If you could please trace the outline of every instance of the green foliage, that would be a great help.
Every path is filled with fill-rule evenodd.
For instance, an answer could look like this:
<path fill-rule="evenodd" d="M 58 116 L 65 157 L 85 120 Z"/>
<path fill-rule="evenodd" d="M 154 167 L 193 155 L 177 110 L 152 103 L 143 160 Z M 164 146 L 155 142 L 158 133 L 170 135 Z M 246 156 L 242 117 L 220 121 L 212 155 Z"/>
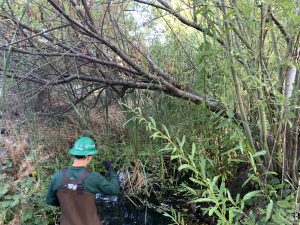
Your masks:
<path fill-rule="evenodd" d="M 8 224 L 8 222 L 14 219 L 18 221 L 19 219 L 22 225 L 40 224 L 45 225 L 53 223 L 52 219 L 50 215 L 55 216 L 55 211 L 45 204 L 45 193 L 48 181 L 48 179 L 43 181 L 43 184 L 38 180 L 36 176 L 32 177 L 27 177 L 17 181 L 13 181 L 5 174 L 0 178 L 0 182 L 4 185 L 0 193 L 0 224 Z"/>
<path fill-rule="evenodd" d="M 288 186 L 284 187 L 286 194 L 281 198 L 279 194 L 283 186 L 279 184 L 275 173 L 269 172 L 267 176 L 270 181 L 266 183 L 263 174 L 259 174 L 254 158 L 265 154 L 265 150 L 253 154 L 246 146 L 240 146 L 236 149 L 243 149 L 244 155 L 249 160 L 251 168 L 248 173 L 248 178 L 244 183 L 245 186 L 249 181 L 257 188 L 249 191 L 242 196 L 238 193 L 234 198 L 231 192 L 226 186 L 226 176 L 218 175 L 213 169 L 215 164 L 215 159 L 210 158 L 205 150 L 193 143 L 192 142 L 190 151 L 186 149 L 187 144 L 185 135 L 181 139 L 175 138 L 175 142 L 165 125 L 158 125 L 153 116 L 146 120 L 142 115 L 141 108 L 131 109 L 135 116 L 132 119 L 144 124 L 154 140 L 158 139 L 163 140 L 164 146 L 160 152 L 171 153 L 171 160 L 178 162 L 178 171 L 190 173 L 189 182 L 181 182 L 180 192 L 184 193 L 188 198 L 190 204 L 195 204 L 200 207 L 203 214 L 212 217 L 217 218 L 217 224 L 264 224 L 268 221 L 268 224 L 292 224 L 295 219 L 294 215 L 295 209 L 295 191 L 290 190 Z M 165 216 L 171 217 L 175 224 L 181 224 L 179 221 L 185 222 L 181 215 L 171 208 L 170 210 L 171 214 L 165 212 Z"/>
<path fill-rule="evenodd" d="M 296 0 L 267 0 L 258 2 L 245 0 L 223 1 L 228 7 L 219 6 L 222 1 L 194 0 L 194 9 L 190 8 L 182 1 L 172 1 L 171 5 L 181 15 L 204 30 L 199 31 L 185 25 L 181 26 L 180 21 L 169 15 L 172 10 L 168 10 L 166 15 L 159 8 L 148 10 L 147 15 L 153 21 L 163 27 L 164 33 L 161 40 L 152 38 L 141 43 L 141 53 L 149 53 L 158 66 L 178 80 L 184 89 L 194 88 L 205 101 L 210 99 L 222 103 L 224 110 L 214 114 L 205 104 L 195 105 L 168 97 L 163 93 L 130 93 L 125 101 L 131 106 L 125 126 L 126 132 L 114 135 L 110 126 L 107 97 L 103 101 L 104 124 L 105 130 L 101 137 L 101 156 L 97 156 L 93 169 L 102 170 L 101 162 L 103 158 L 108 158 L 128 169 L 133 162 L 141 162 L 142 172 L 150 184 L 157 182 L 163 190 L 180 191 L 190 204 L 195 204 L 204 214 L 214 218 L 221 224 L 288 224 L 295 223 L 296 200 L 295 191 L 287 184 L 292 182 L 297 185 L 298 177 L 297 155 L 291 154 L 283 155 L 287 143 L 298 143 L 298 89 L 289 102 L 282 90 L 287 69 L 293 65 L 299 68 L 298 46 L 299 42 L 299 7 Z M 11 186 L 12 180 L 5 180 L 0 195 L 1 218 L 6 222 L 12 220 L 14 211 L 22 211 L 22 220 L 28 224 L 40 223 L 32 218 L 43 218 L 45 211 L 49 209 L 44 205 L 42 195 L 49 181 L 43 177 L 43 169 L 54 170 L 67 162 L 63 154 L 56 158 L 56 165 L 40 165 L 38 147 L 40 143 L 37 132 L 36 118 L 32 109 L 26 104 L 26 123 L 29 128 L 30 148 L 38 174 L 38 178 L 26 178 Z M 21 21 L 41 30 L 50 29 L 64 22 L 46 2 L 39 1 L 15 1 L 11 5 L 9 1 L 3 1 L 2 10 L 18 17 Z M 123 12 L 124 20 L 120 23 L 125 31 L 123 36 L 113 35 L 117 30 L 111 29 L 111 22 L 115 18 L 105 19 L 106 10 L 93 9 L 91 13 L 97 21 L 101 21 L 105 32 L 104 37 L 112 37 L 110 41 L 126 46 L 123 50 L 134 62 L 136 53 L 126 41 L 138 39 L 130 33 L 138 33 L 139 38 L 146 40 L 155 24 L 148 26 L 144 35 L 136 29 L 136 22 L 133 16 Z M 95 40 L 69 28 L 52 31 L 49 36 L 54 37 L 54 41 L 43 42 L 37 41 L 38 50 L 45 51 L 66 52 L 66 49 L 59 49 L 58 41 L 74 47 L 74 51 L 83 54 L 84 50 L 73 43 L 81 43 L 86 47 Z M 78 121 L 81 129 L 99 135 L 91 126 L 90 108 L 83 103 L 75 104 L 66 93 L 74 111 L 73 117 Z M 248 165 L 243 186 L 252 186 L 246 193 L 234 196 L 228 185 L 231 179 L 238 174 L 238 165 Z M 12 54 L 11 47 L 4 56 L 1 103 L 1 112 L 5 104 L 5 99 L 8 85 L 6 77 Z M 185 214 L 171 208 L 168 215 L 177 224 L 184 223 Z M 67 3 L 63 6 L 70 17 L 84 23 L 79 17 L 78 10 L 84 8 L 80 4 L 74 11 Z M 72 59 L 65 64 L 60 59 L 56 68 L 72 67 Z M 16 38 L 17 30 L 10 30 L 11 41 L 20 40 L 23 36 Z M 149 71 L 146 58 L 142 58 L 139 65 Z M 108 51 L 107 60 L 115 61 L 115 54 Z M 89 67 L 80 71 L 87 74 L 94 72 Z M 47 213 L 48 222 L 53 220 L 50 209 Z M 51 58 L 46 58 L 46 64 L 56 62 Z M 149 194 L 152 185 L 148 185 L 144 193 Z M 124 9 L 135 7 L 135 3 L 131 2 Z M 35 58 L 21 59 L 22 64 Z M 43 13 L 46 18 L 43 22 L 39 18 Z M 239 118 L 242 111 L 246 111 L 244 117 Z M 146 131 L 139 123 L 146 123 Z M 294 137 L 285 131 L 292 127 L 291 133 Z M 34 195 L 31 190 L 38 190 L 39 194 Z M 116 3 L 114 10 L 121 10 Z M 25 49 L 32 45 L 25 43 Z M 277 177 L 282 173 L 281 182 Z M 34 37 L 33 43 L 40 37 Z M 39 66 L 45 61 L 38 61 Z M 43 3 L 43 11 L 39 6 Z M 114 15 L 114 11 L 106 14 Z M 264 16 L 264 6 L 267 12 Z M 287 44 L 289 38 L 293 41 Z M 22 48 L 22 42 L 17 46 Z M 290 146 L 290 150 L 297 146 Z"/>

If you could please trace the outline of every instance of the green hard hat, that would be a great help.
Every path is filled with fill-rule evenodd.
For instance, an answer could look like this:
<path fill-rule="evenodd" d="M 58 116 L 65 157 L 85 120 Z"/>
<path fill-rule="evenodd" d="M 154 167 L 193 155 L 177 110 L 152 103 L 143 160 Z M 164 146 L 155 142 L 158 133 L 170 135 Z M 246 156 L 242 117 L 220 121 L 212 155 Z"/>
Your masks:
<path fill-rule="evenodd" d="M 93 155 L 97 153 L 96 147 L 95 143 L 93 139 L 88 137 L 80 137 L 79 140 L 78 138 L 74 144 L 73 149 L 72 147 L 69 151 L 69 154 L 73 155 L 82 156 Z"/>

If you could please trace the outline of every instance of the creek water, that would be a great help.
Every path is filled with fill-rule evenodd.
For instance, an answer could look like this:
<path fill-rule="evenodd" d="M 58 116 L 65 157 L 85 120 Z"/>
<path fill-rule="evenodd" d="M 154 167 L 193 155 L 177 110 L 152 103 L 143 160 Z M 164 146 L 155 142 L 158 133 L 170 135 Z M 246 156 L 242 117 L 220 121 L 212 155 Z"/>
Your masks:
<path fill-rule="evenodd" d="M 99 197 L 98 195 L 97 202 L 97 207 L 98 213 L 103 224 L 104 225 L 162 225 L 166 225 L 170 224 L 170 220 L 166 217 L 152 209 L 145 207 L 141 206 L 139 207 L 134 205 L 128 200 L 123 197 L 104 198 L 103 196 Z"/>

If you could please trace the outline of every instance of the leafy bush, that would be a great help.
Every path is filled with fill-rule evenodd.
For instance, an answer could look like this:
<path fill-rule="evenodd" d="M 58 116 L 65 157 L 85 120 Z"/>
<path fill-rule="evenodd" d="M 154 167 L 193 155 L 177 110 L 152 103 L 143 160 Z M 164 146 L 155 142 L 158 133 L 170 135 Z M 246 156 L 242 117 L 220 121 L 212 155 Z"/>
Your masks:
<path fill-rule="evenodd" d="M 240 150 L 244 153 L 238 156 L 243 158 L 242 162 L 249 161 L 250 168 L 247 173 L 248 178 L 243 185 L 252 182 L 252 189 L 242 196 L 239 192 L 234 198 L 229 190 L 226 186 L 226 176 L 217 174 L 214 168 L 216 159 L 210 157 L 203 147 L 192 143 L 189 151 L 186 145 L 186 140 L 185 136 L 181 139 L 171 137 L 167 127 L 163 125 L 159 126 L 153 118 L 145 119 L 142 115 L 141 109 L 131 109 L 135 116 L 131 119 L 145 124 L 153 139 L 160 139 L 164 141 L 164 146 L 160 151 L 171 155 L 171 160 L 178 162 L 178 171 L 184 171 L 190 174 L 189 181 L 181 183 L 180 192 L 189 198 L 189 204 L 195 204 L 196 208 L 200 209 L 200 213 L 215 218 L 218 224 L 250 224 L 292 224 L 298 222 L 296 207 L 296 190 L 292 189 L 290 185 L 283 185 L 277 178 L 277 174 L 273 172 L 261 173 L 254 159 L 259 156 L 265 154 L 264 151 L 253 153 L 247 149 L 247 143 L 240 142 L 236 150 Z M 186 224 L 183 216 L 170 207 L 171 214 L 165 213 L 166 216 L 171 217 L 175 224 Z M 233 161 L 239 161 L 238 157 Z"/>

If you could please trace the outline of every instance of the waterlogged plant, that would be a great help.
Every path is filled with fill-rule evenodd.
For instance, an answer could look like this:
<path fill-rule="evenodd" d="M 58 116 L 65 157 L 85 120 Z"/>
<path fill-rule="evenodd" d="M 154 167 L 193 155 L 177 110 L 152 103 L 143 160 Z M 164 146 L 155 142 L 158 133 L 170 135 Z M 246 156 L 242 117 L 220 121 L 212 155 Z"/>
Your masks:
<path fill-rule="evenodd" d="M 171 207 L 170 212 L 172 214 L 170 214 L 167 212 L 166 211 L 163 215 L 170 218 L 172 222 L 172 224 L 170 225 L 188 225 L 184 220 L 184 218 L 181 213 L 176 211 L 176 210 Z"/>
<path fill-rule="evenodd" d="M 265 155 L 265 151 L 262 151 L 254 153 L 247 149 L 247 143 L 240 142 L 236 149 L 241 151 L 244 158 L 241 160 L 237 159 L 236 161 L 250 162 L 249 164 L 250 168 L 247 174 L 248 177 L 242 186 L 252 183 L 251 190 L 244 194 L 242 197 L 240 193 L 233 196 L 230 190 L 227 188 L 226 177 L 215 173 L 214 168 L 214 160 L 208 157 L 204 149 L 194 143 L 189 147 L 185 137 L 173 139 L 165 125 L 158 126 L 152 116 L 148 119 L 144 118 L 140 108 L 130 109 L 135 116 L 131 119 L 145 124 L 153 139 L 159 139 L 164 142 L 164 147 L 160 150 L 161 152 L 171 154 L 171 161 L 178 163 L 178 171 L 185 172 L 190 174 L 189 181 L 181 184 L 180 192 L 186 195 L 189 199 L 189 203 L 195 205 L 201 214 L 207 215 L 219 225 L 238 224 L 245 224 L 249 225 L 260 224 L 298 224 L 298 209 L 296 209 L 296 192 L 292 185 L 283 184 L 277 177 L 276 179 L 277 174 L 273 172 L 260 173 L 255 158 Z M 184 219 L 185 215 L 171 208 L 169 213 L 165 213 L 166 216 L 171 218 L 174 224 L 185 224 Z"/>
<path fill-rule="evenodd" d="M 207 162 L 212 162 L 201 155 L 195 159 L 196 146 L 193 144 L 191 153 L 186 156 L 184 155 L 175 156 L 181 158 L 184 163 L 180 165 L 178 169 L 191 171 L 193 175 L 189 178 L 193 185 L 182 185 L 182 191 L 188 194 L 192 199 L 189 203 L 197 203 L 204 214 L 218 218 L 218 224 L 286 224 L 291 224 L 296 221 L 294 217 L 295 207 L 295 197 L 293 191 L 282 199 L 277 195 L 282 188 L 280 183 L 271 185 L 269 184 L 264 184 L 260 175 L 256 172 L 252 174 L 249 172 L 249 178 L 245 183 L 250 180 L 260 186 L 255 190 L 249 192 L 242 196 L 238 193 L 234 199 L 231 193 L 226 187 L 225 181 L 221 176 L 217 175 L 210 177 L 207 174 Z M 202 203 L 208 203 L 206 207 L 201 206 Z"/>

